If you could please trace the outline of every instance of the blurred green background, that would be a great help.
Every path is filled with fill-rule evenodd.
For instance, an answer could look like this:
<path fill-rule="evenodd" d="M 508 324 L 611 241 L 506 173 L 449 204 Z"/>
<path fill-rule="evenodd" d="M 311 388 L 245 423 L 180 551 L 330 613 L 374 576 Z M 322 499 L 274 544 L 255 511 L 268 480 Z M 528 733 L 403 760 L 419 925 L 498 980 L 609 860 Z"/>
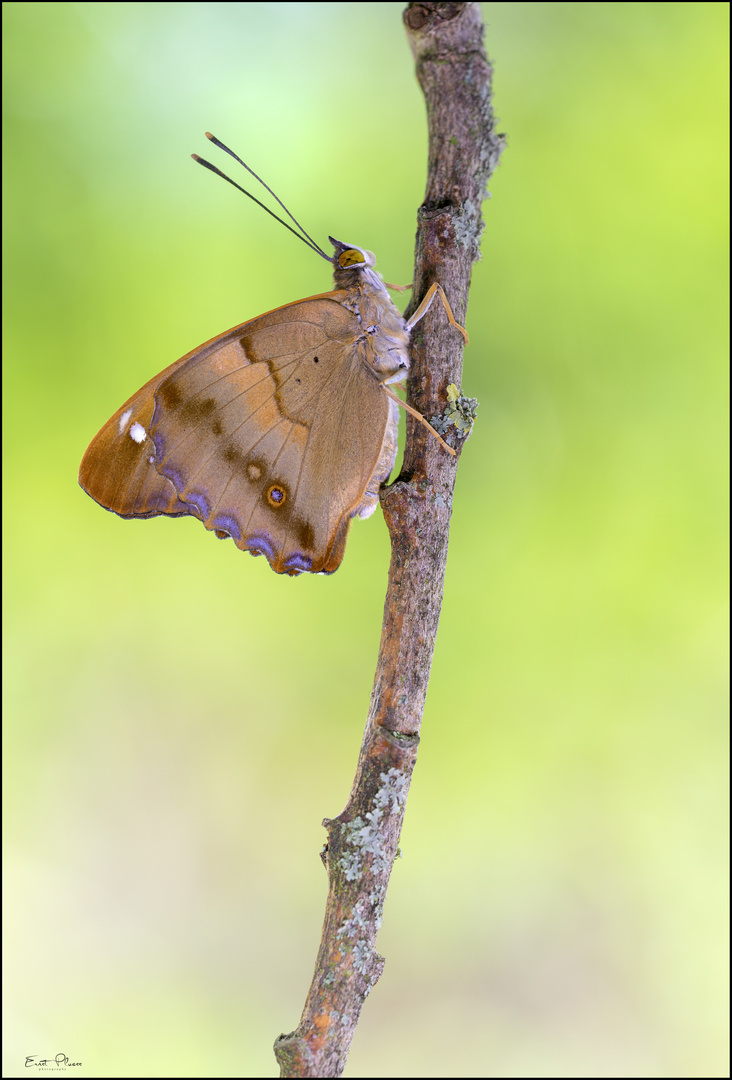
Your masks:
<path fill-rule="evenodd" d="M 375 250 L 387 281 L 410 281 L 417 208 L 425 190 L 425 116 L 397 4 L 4 3 L 5 353 L 6 1076 L 28 1075 L 24 1055 L 68 1054 L 86 1076 L 275 1076 L 272 1040 L 296 1026 L 313 969 L 325 897 L 321 818 L 339 813 L 350 789 L 373 678 L 389 552 L 382 516 L 354 524 L 343 567 L 331 578 L 280 578 L 190 520 L 125 522 L 104 512 L 76 486 L 78 463 L 96 429 L 149 377 L 200 342 L 259 312 L 330 287 L 327 267 L 245 199 L 190 161 L 209 128 L 259 170 L 321 243 L 329 232 Z M 460 465 L 443 614 L 418 763 L 379 942 L 387 970 L 364 1009 L 347 1076 L 726 1076 L 726 593 L 727 5 L 719 3 L 483 4 L 500 127 L 510 140 L 486 203 L 483 260 L 474 270 L 463 388 L 480 399 L 479 421 Z"/>

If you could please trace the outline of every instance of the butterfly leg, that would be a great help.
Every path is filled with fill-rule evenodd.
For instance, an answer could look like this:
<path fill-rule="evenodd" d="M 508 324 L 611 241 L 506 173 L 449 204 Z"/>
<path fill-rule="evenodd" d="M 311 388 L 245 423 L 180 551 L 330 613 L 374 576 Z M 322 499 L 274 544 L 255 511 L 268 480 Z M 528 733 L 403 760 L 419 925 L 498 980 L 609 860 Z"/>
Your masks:
<path fill-rule="evenodd" d="M 449 323 L 457 329 L 462 335 L 467 346 L 469 342 L 467 331 L 455 321 L 450 305 L 444 291 L 439 283 L 433 283 L 429 288 L 424 298 L 412 316 L 406 321 L 405 328 L 410 331 L 416 323 L 419 322 L 426 313 L 431 305 L 436 295 L 440 297 L 446 313 Z"/>
<path fill-rule="evenodd" d="M 389 398 L 394 401 L 403 408 L 411 415 L 420 421 L 449 453 L 455 457 L 456 451 L 451 447 L 446 442 L 436 430 L 426 419 L 424 416 L 405 402 L 389 389 L 382 380 L 379 384 Z"/>
<path fill-rule="evenodd" d="M 405 285 L 400 285 L 384 282 L 384 285 L 389 289 L 401 292 L 407 291 L 413 288 L 413 283 Z"/>

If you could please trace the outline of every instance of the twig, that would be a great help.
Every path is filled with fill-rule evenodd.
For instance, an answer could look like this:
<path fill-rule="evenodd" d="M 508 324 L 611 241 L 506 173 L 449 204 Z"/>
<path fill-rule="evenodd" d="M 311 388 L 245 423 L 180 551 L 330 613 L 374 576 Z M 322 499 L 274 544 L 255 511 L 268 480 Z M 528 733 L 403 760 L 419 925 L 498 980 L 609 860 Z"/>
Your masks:
<path fill-rule="evenodd" d="M 380 649 L 370 709 L 352 790 L 346 807 L 337 818 L 323 821 L 329 837 L 322 857 L 329 875 L 329 892 L 315 972 L 298 1029 L 276 1039 L 275 1052 L 283 1077 L 337 1077 L 342 1074 L 364 1000 L 382 973 L 385 960 L 374 950 L 390 874 L 395 859 L 417 747 L 440 613 L 457 458 L 449 456 L 420 423 L 408 416 L 405 456 L 400 477 L 382 495 L 382 506 L 391 537 L 392 551 Z M 486 183 L 503 149 L 503 137 L 495 134 L 491 98 L 491 71 L 483 46 L 479 3 L 417 3 L 406 7 L 404 20 L 427 106 L 429 129 L 429 167 L 426 197 L 419 211 L 412 309 L 434 281 L 442 283 L 460 323 L 464 322 L 472 264 L 478 257 Z M 435 305 L 412 335 L 412 366 L 407 388 L 410 403 L 428 417 L 442 411 L 449 383 L 461 385 L 463 342 Z"/>

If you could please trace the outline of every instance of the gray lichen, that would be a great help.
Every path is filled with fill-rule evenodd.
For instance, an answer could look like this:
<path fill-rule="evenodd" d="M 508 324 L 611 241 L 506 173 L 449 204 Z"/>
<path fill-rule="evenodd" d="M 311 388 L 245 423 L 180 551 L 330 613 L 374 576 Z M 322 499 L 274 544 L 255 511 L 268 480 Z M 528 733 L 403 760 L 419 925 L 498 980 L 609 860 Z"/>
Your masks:
<path fill-rule="evenodd" d="M 430 418 L 431 423 L 441 436 L 453 429 L 458 438 L 463 439 L 467 438 L 472 430 L 476 417 L 478 405 L 477 399 L 467 397 L 459 390 L 455 384 L 451 383 L 447 388 L 448 406 L 442 414 Z"/>

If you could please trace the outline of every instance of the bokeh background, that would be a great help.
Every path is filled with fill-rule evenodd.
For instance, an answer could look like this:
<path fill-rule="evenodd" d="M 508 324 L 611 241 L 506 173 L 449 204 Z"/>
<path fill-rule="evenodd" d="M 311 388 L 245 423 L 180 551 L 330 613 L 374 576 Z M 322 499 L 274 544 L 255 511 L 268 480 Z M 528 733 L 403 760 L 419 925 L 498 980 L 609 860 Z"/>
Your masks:
<path fill-rule="evenodd" d="M 333 578 L 280 578 L 189 520 L 125 522 L 99 509 L 75 483 L 86 443 L 123 400 L 160 369 L 212 335 L 270 308 L 329 287 L 327 267 L 249 202 L 189 160 L 211 129 L 260 171 L 317 238 L 339 235 L 375 250 L 387 281 L 410 281 L 416 216 L 425 183 L 426 121 L 397 4 L 4 3 L 5 323 L 6 1076 L 28 1075 L 24 1056 L 66 1053 L 86 1076 L 275 1076 L 272 1040 L 296 1026 L 313 969 L 325 897 L 321 818 L 339 813 L 349 793 L 373 678 L 389 552 L 382 515 L 354 526 L 343 566 Z M 483 4 L 505 153 L 486 204 L 483 260 L 474 270 L 463 388 L 480 399 L 479 422 L 461 460 L 442 620 L 419 757 L 379 943 L 387 969 L 363 1011 L 348 1076 L 726 1076 L 726 527 L 727 69 L 728 5 L 719 3 Z"/>

